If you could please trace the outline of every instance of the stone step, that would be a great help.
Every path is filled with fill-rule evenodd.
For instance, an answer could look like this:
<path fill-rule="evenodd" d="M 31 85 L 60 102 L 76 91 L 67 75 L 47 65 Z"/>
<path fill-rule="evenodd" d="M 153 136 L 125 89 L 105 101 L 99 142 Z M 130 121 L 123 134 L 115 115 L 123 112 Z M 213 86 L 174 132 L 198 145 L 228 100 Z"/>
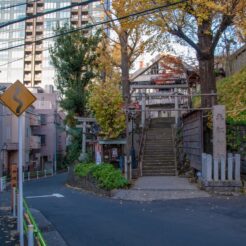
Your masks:
<path fill-rule="evenodd" d="M 157 131 L 149 131 L 151 130 L 147 131 L 147 135 L 151 135 L 156 136 L 154 135 L 168 136 L 172 136 L 172 132 L 171 131 L 165 132 L 161 130 Z"/>
<path fill-rule="evenodd" d="M 148 142 L 159 140 L 157 141 L 166 142 L 168 141 L 171 142 L 173 141 L 172 137 L 168 137 L 156 136 L 147 136 L 146 138 L 146 142 L 147 142 L 150 141 Z"/>
<path fill-rule="evenodd" d="M 175 156 L 173 155 L 158 155 L 160 156 L 152 155 L 144 155 L 143 158 L 143 160 L 148 161 L 173 161 L 175 160 Z"/>
<path fill-rule="evenodd" d="M 158 167 L 162 166 L 167 167 L 171 167 L 175 166 L 175 162 L 170 162 L 172 161 L 167 162 L 163 162 L 163 161 L 158 162 L 144 161 L 143 164 L 143 166 L 160 166 Z"/>
<path fill-rule="evenodd" d="M 175 172 L 154 172 L 150 171 L 152 172 L 146 171 L 144 173 L 143 171 L 143 176 L 175 176 Z"/>
<path fill-rule="evenodd" d="M 166 141 L 172 142 L 173 141 L 172 137 L 163 137 L 158 135 L 156 136 L 147 136 L 146 138 L 146 142 L 149 141 L 154 141 L 158 140 L 162 142 L 168 142 Z"/>
<path fill-rule="evenodd" d="M 158 146 L 156 149 L 155 146 L 150 146 L 146 147 L 145 146 L 144 151 L 158 152 L 169 153 L 175 154 L 174 153 L 174 148 L 171 146 L 166 147 L 164 146 Z"/>
<path fill-rule="evenodd" d="M 156 145 L 152 144 L 154 145 L 149 144 L 149 145 L 146 146 L 145 144 L 144 150 L 152 150 L 150 151 L 155 150 L 157 150 L 157 152 L 160 151 L 168 152 L 172 152 L 173 154 L 174 150 L 174 146 L 170 145 L 172 144 L 168 145 Z"/>
<path fill-rule="evenodd" d="M 174 172 L 175 171 L 175 167 L 166 168 L 164 167 L 153 167 L 151 168 L 147 167 L 143 167 L 143 171 L 155 171 L 153 172 L 159 171 L 172 172 L 173 171 Z"/>
<path fill-rule="evenodd" d="M 143 157 L 143 161 L 152 162 L 170 162 L 174 161 L 173 162 L 175 161 L 175 157 L 171 156 L 163 156 L 156 158 L 157 157 L 145 156 Z"/>
<path fill-rule="evenodd" d="M 163 149 L 157 150 L 145 149 L 144 152 L 144 156 L 148 155 L 146 156 L 149 156 L 150 155 L 154 157 L 161 156 L 161 157 L 164 156 L 174 156 L 174 152 L 173 149 L 167 150 Z"/>

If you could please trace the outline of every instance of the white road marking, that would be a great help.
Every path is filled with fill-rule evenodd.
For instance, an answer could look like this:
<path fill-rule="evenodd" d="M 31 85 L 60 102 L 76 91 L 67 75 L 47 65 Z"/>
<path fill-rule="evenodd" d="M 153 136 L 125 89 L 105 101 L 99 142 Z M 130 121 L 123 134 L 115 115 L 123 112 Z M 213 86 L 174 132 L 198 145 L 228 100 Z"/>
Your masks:
<path fill-rule="evenodd" d="M 54 197 L 59 198 L 63 198 L 64 196 L 63 195 L 58 193 L 55 193 L 51 195 L 34 196 L 28 196 L 26 197 L 27 199 L 40 198 Z"/>

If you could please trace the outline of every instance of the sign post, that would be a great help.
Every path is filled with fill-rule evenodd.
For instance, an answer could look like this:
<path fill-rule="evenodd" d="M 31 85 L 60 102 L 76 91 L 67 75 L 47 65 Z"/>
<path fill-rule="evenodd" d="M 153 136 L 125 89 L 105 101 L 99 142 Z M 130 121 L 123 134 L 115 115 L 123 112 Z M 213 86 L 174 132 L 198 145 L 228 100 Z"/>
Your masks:
<path fill-rule="evenodd" d="M 26 110 L 36 99 L 34 95 L 19 81 L 17 81 L 12 85 L 5 91 L 1 97 L 1 101 L 18 117 L 18 187 L 19 197 L 18 204 L 19 212 L 18 216 L 19 228 L 20 242 L 20 246 L 24 246 L 24 242 L 23 213 L 23 118 L 22 113 L 26 111 Z"/>

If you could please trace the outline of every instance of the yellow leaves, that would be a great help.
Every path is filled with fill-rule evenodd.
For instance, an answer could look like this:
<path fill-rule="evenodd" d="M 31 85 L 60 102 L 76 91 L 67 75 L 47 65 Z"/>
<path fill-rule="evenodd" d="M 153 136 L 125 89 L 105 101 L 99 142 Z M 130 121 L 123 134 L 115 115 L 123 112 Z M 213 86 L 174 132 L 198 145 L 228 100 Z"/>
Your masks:
<path fill-rule="evenodd" d="M 125 115 L 122 108 L 123 102 L 121 92 L 119 88 L 119 84 L 113 80 L 109 80 L 104 83 L 94 84 L 91 88 L 91 95 L 89 99 L 89 106 L 94 113 L 97 120 L 101 128 L 101 135 L 107 138 L 115 138 L 119 136 L 123 131 L 125 127 Z"/>
<path fill-rule="evenodd" d="M 235 121 L 246 121 L 246 69 L 245 67 L 244 69 L 230 77 L 224 79 L 218 82 L 217 86 L 218 90 L 219 98 L 219 102 L 226 105 L 227 115 L 227 116 Z"/>

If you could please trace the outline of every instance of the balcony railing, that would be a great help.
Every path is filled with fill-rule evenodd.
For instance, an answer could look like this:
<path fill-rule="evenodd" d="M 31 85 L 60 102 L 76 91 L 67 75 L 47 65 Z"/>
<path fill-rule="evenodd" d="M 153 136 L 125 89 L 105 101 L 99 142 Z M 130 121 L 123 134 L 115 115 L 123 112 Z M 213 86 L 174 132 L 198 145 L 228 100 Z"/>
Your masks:
<path fill-rule="evenodd" d="M 18 143 L 8 142 L 6 144 L 6 149 L 9 150 L 18 150 Z"/>

